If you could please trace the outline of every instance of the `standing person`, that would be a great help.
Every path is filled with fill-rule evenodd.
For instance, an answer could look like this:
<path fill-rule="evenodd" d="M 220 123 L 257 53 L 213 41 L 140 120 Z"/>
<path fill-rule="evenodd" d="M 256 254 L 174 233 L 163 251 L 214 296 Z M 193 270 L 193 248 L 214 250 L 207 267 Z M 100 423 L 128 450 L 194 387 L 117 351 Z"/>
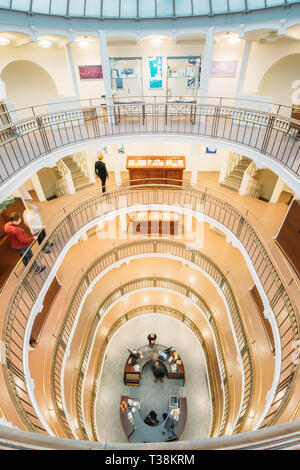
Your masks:
<path fill-rule="evenodd" d="M 155 333 L 150 333 L 147 337 L 148 341 L 150 346 L 152 347 L 155 343 L 157 336 Z"/>
<path fill-rule="evenodd" d="M 6 223 L 4 229 L 9 241 L 10 247 L 19 253 L 22 258 L 23 263 L 26 267 L 33 255 L 32 251 L 29 247 L 30 245 L 36 237 L 29 237 L 26 233 L 20 226 L 22 220 L 20 214 L 15 212 L 11 214 L 9 222 Z M 35 263 L 34 262 L 33 267 L 35 273 L 40 273 L 46 269 L 44 266 L 40 266 Z"/>
<path fill-rule="evenodd" d="M 103 154 L 99 154 L 98 157 L 98 161 L 95 162 L 95 172 L 100 179 L 101 179 L 102 185 L 102 192 L 105 193 L 106 191 L 106 185 L 105 187 L 106 182 L 106 178 L 110 176 L 109 175 L 107 171 L 105 163 L 102 161 L 104 157 L 103 158 Z"/>
<path fill-rule="evenodd" d="M 45 226 L 44 225 L 40 213 L 40 209 L 37 204 L 29 203 L 26 209 L 23 214 L 23 219 L 25 223 L 29 228 L 33 236 L 36 237 L 37 235 L 38 244 L 40 245 L 46 236 Z M 53 246 L 53 243 L 46 243 L 44 247 L 43 246 L 43 251 L 47 253 L 51 253 L 50 246 Z"/>

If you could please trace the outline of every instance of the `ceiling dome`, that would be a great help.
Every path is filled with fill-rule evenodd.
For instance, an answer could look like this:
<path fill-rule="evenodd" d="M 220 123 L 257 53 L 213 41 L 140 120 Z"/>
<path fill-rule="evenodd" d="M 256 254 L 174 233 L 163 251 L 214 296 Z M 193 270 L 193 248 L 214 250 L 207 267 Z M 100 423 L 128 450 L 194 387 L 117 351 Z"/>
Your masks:
<path fill-rule="evenodd" d="M 83 17 L 88 18 L 122 18 L 133 19 L 156 18 L 175 18 L 205 16 L 217 15 L 229 13 L 245 12 L 270 8 L 287 6 L 291 4 L 300 3 L 298 0 L 0 0 L 0 9 L 15 11 L 20 11 L 32 14 L 52 15 L 66 17 L 79 18 Z"/>

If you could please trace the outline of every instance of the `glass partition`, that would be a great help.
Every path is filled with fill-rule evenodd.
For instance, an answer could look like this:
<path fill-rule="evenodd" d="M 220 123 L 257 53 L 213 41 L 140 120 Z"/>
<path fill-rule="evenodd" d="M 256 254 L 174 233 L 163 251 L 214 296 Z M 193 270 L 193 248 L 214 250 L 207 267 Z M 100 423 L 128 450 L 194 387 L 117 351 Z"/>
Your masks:
<path fill-rule="evenodd" d="M 142 97 L 143 93 L 142 76 L 142 57 L 133 57 L 129 58 L 123 57 L 117 57 L 115 58 L 110 58 L 110 65 L 111 75 L 112 89 L 115 97 L 119 98 L 126 97 Z"/>
<path fill-rule="evenodd" d="M 197 96 L 200 87 L 201 67 L 201 56 L 177 56 L 172 57 L 167 57 L 167 96 Z"/>

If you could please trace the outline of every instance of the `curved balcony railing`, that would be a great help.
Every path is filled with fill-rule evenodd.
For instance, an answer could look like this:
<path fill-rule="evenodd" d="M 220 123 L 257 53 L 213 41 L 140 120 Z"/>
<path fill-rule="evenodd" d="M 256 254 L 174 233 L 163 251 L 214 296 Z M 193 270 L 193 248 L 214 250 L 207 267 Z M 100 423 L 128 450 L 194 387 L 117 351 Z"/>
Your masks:
<path fill-rule="evenodd" d="M 299 314 L 278 271 L 259 236 L 247 219 L 245 214 L 221 199 L 204 191 L 183 187 L 174 186 L 156 187 L 151 186 L 127 187 L 114 190 L 104 195 L 93 196 L 81 203 L 77 203 L 58 214 L 52 231 L 48 230 L 49 235 L 47 240 L 54 243 L 52 254 L 46 256 L 42 249 L 43 244 L 24 271 L 14 272 L 2 293 L 0 301 L 1 306 L 6 312 L 2 330 L 2 338 L 5 344 L 6 364 L 3 369 L 11 395 L 20 416 L 29 430 L 44 432 L 39 419 L 33 409 L 30 398 L 30 386 L 24 371 L 23 352 L 28 346 L 28 324 L 32 319 L 30 314 L 45 288 L 49 270 L 58 266 L 57 259 L 69 243 L 83 227 L 88 228 L 103 216 L 109 203 L 117 210 L 126 212 L 145 205 L 153 205 L 172 206 L 174 211 L 187 207 L 209 220 L 214 221 L 232 233 L 246 252 L 260 281 L 276 321 L 281 342 L 281 359 L 279 379 L 271 406 L 262 424 L 264 426 L 272 425 L 280 415 L 287 403 L 297 374 L 298 366 L 293 360 L 295 341 L 299 341 Z M 37 276 L 31 269 L 33 262 L 47 266 L 47 270 Z"/>
<path fill-rule="evenodd" d="M 82 302 L 89 286 L 110 266 L 132 257 L 149 255 L 156 256 L 163 255 L 186 261 L 191 263 L 206 273 L 215 283 L 218 288 L 222 290 L 234 327 L 240 352 L 243 357 L 243 366 L 245 371 L 243 401 L 240 412 L 238 424 L 235 428 L 235 433 L 239 429 L 251 400 L 253 381 L 253 370 L 251 356 L 240 312 L 231 287 L 226 278 L 216 264 L 209 258 L 197 250 L 188 249 L 183 243 L 158 240 L 146 240 L 122 244 L 106 253 L 96 260 L 84 275 L 76 288 L 65 317 L 63 326 L 58 337 L 56 345 L 52 370 L 53 386 L 53 396 L 63 425 L 67 430 L 67 436 L 71 435 L 71 429 L 67 425 L 66 414 L 62 413 L 63 405 L 61 385 L 62 367 L 62 358 L 68 346 L 75 319 L 78 314 L 78 307 Z M 225 392 L 225 403 L 223 420 L 219 427 L 219 435 L 223 434 L 228 418 L 228 398 L 229 392 L 225 361 L 218 333 L 217 325 L 211 312 L 208 315 L 208 320 L 214 330 L 220 364 L 220 372 Z M 81 362 L 86 367 L 93 337 L 100 319 L 104 315 L 104 311 L 109 307 L 105 306 L 100 307 L 92 322 Z M 81 386 L 84 374 L 81 366 L 77 381 L 77 390 L 81 390 Z M 81 412 L 79 411 L 77 420 L 86 439 Z M 108 296 L 111 302 L 117 296 L 120 290 L 116 294 Z M 189 296 L 193 298 L 192 292 L 188 292 Z M 199 298 L 195 294 L 195 299 Z"/>
<path fill-rule="evenodd" d="M 200 102 L 160 102 L 157 97 L 155 104 L 141 100 L 137 103 L 121 104 L 97 103 L 93 106 L 57 111 L 26 118 L 20 121 L 7 123 L 0 131 L 0 184 L 8 186 L 10 178 L 15 177 L 27 167 L 42 158 L 65 147 L 71 147 L 79 143 L 95 142 L 105 138 L 139 135 L 180 135 L 201 137 L 244 146 L 245 152 L 249 149 L 269 158 L 278 164 L 291 178 L 289 184 L 295 191 L 295 179 L 300 173 L 300 143 L 296 137 L 299 132 L 299 121 L 277 114 L 251 109 L 248 100 L 244 108 L 235 104 L 227 105 L 225 99 L 199 98 Z"/>

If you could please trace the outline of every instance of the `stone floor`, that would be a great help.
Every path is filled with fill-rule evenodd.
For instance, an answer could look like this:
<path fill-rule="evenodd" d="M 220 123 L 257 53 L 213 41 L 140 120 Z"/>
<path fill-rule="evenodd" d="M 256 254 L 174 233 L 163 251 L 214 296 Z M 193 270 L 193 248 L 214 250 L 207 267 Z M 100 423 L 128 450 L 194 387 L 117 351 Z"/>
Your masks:
<path fill-rule="evenodd" d="M 169 394 L 176 394 L 187 397 L 187 420 L 185 429 L 180 440 L 208 439 L 211 420 L 211 413 L 210 398 L 207 378 L 205 358 L 201 345 L 190 329 L 179 321 L 167 316 L 156 314 L 148 315 L 130 320 L 116 332 L 108 347 L 96 400 L 96 423 L 99 437 L 102 442 L 128 442 L 121 425 L 119 407 L 121 394 L 125 394 L 132 398 L 136 397 L 141 399 L 141 414 L 143 418 L 152 409 L 156 411 L 161 421 L 163 412 L 167 411 Z M 140 386 L 126 386 L 123 382 L 123 372 L 129 349 L 141 347 L 147 343 L 147 334 L 154 331 L 157 335 L 157 342 L 169 346 L 173 346 L 180 353 L 185 369 L 185 384 L 180 380 L 173 380 L 165 379 L 163 383 L 155 382 L 151 370 L 146 367 L 143 372 Z"/>

